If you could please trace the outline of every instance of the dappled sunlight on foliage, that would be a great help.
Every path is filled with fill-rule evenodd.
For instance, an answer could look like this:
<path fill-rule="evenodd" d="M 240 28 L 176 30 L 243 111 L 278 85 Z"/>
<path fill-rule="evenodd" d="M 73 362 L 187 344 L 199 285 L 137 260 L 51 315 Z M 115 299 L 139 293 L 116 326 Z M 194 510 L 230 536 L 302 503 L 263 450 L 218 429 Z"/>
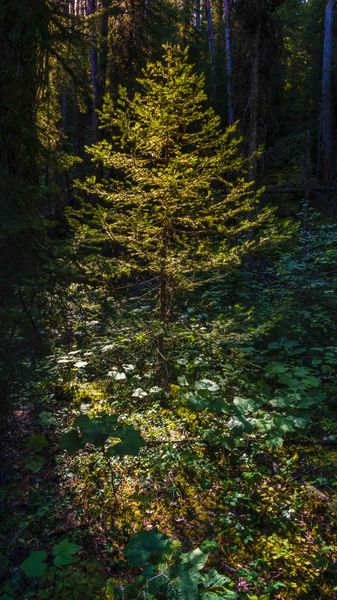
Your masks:
<path fill-rule="evenodd" d="M 0 15 L 3 20 L 0 95 L 0 134 L 2 190 L 0 274 L 0 381 L 2 468 L 0 483 L 0 600 L 334 600 L 337 596 L 337 286 L 336 163 L 334 155 L 336 108 L 332 101 L 332 71 L 336 64 L 332 0 L 254 0 L 233 2 L 160 0 L 37 0 L 24 8 L 16 1 L 4 0 Z M 318 70 L 318 48 L 323 50 L 322 70 Z"/>

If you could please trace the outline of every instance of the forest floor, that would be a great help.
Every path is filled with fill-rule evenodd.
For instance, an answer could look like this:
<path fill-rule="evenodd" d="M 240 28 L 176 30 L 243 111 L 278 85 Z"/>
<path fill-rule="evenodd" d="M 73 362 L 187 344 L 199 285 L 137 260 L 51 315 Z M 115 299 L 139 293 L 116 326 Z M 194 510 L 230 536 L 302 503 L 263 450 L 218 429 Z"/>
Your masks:
<path fill-rule="evenodd" d="M 60 356 L 58 372 L 52 373 L 54 356 L 31 368 L 29 377 L 18 393 L 9 427 L 3 438 L 1 494 L 1 600 L 49 599 L 58 600 L 88 600 L 120 598 L 172 598 L 165 592 L 148 593 L 146 577 L 136 564 L 128 564 L 123 550 L 136 532 L 160 532 L 175 543 L 171 560 L 175 569 L 188 553 L 200 548 L 207 560 L 208 578 L 187 584 L 192 592 L 171 597 L 212 600 L 217 598 L 258 600 L 307 598 L 313 600 L 337 598 L 336 580 L 337 566 L 337 498 L 336 487 L 337 449 L 308 438 L 303 446 L 291 438 L 280 448 L 252 452 L 245 441 L 233 452 L 208 445 L 199 435 L 211 424 L 203 411 L 197 413 L 179 402 L 179 386 L 172 386 L 169 408 L 161 406 L 154 389 L 152 400 L 141 392 L 130 365 L 124 365 L 125 379 L 114 374 L 113 381 L 101 374 L 85 378 L 69 379 L 69 367 Z M 108 461 L 99 449 L 93 447 L 69 454 L 59 448 L 60 437 L 79 413 L 86 413 L 93 419 L 104 411 L 112 414 L 118 410 L 125 424 L 139 428 L 146 443 L 137 456 L 114 457 Z M 126 380 L 134 378 L 132 396 Z"/>

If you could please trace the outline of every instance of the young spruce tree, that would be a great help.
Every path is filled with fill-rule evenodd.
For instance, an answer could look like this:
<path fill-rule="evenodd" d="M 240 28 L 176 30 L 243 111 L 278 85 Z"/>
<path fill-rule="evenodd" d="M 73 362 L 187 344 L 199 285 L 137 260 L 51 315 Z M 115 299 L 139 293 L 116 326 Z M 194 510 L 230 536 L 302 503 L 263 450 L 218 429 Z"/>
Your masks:
<path fill-rule="evenodd" d="M 119 100 L 116 107 L 107 97 L 101 116 L 101 125 L 112 132 L 111 141 L 103 140 L 87 149 L 94 163 L 102 163 L 107 178 L 99 181 L 93 176 L 79 183 L 79 187 L 92 202 L 85 202 L 82 209 L 72 221 L 77 230 L 77 239 L 99 246 L 110 244 L 112 258 L 108 259 L 110 278 L 129 277 L 134 281 L 145 277 L 155 283 L 151 287 L 157 299 L 157 317 L 159 321 L 157 345 L 161 386 L 167 383 L 165 340 L 169 337 L 169 324 L 177 294 L 186 293 L 231 265 L 237 264 L 258 239 L 251 236 L 251 231 L 263 221 L 266 213 L 256 211 L 251 185 L 246 182 L 243 162 L 238 150 L 239 142 L 235 137 L 233 127 L 223 132 L 219 118 L 207 104 L 203 75 L 196 74 L 188 61 L 188 51 L 175 46 L 166 45 L 162 62 L 148 63 L 139 82 L 139 90 L 130 101 L 124 89 L 120 89 Z"/>

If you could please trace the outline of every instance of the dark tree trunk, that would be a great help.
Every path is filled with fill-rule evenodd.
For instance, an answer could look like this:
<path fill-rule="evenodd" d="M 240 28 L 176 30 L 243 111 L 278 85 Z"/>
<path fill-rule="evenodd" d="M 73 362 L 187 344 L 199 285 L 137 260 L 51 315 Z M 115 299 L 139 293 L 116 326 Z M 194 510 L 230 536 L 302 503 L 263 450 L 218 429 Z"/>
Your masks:
<path fill-rule="evenodd" d="M 92 23 L 90 29 L 90 70 L 92 90 L 92 130 L 93 140 L 97 141 L 98 121 L 98 117 L 97 113 L 99 89 L 98 84 L 98 75 L 97 56 L 96 41 L 95 24 Z M 90 17 L 95 14 L 96 10 L 96 0 L 86 0 L 86 15 Z"/>
<path fill-rule="evenodd" d="M 110 0 L 102 0 L 101 6 L 100 23 L 100 42 L 98 58 L 97 79 L 98 88 L 97 91 L 97 110 L 102 111 L 103 101 L 106 89 L 106 78 L 108 58 L 108 41 L 109 19 L 109 10 Z M 98 137 L 100 137 L 100 129 L 98 132 Z"/>
<path fill-rule="evenodd" d="M 232 92 L 232 81 L 233 65 L 232 60 L 231 37 L 230 14 L 230 0 L 224 0 L 224 12 L 225 34 L 226 65 L 227 93 L 227 102 L 228 124 L 232 125 L 234 122 L 233 93 Z"/>
<path fill-rule="evenodd" d="M 195 22 L 194 20 L 195 26 L 196 28 L 200 28 L 201 22 L 201 5 L 200 0 L 196 0 L 195 5 Z"/>
<path fill-rule="evenodd" d="M 334 147 L 332 121 L 331 90 L 331 72 L 332 58 L 333 36 L 333 30 L 334 10 L 335 0 L 328 0 L 325 10 L 324 40 L 323 49 L 322 82 L 321 117 L 321 137 L 323 153 L 323 179 L 325 183 L 331 183 L 334 179 L 336 171 L 336 161 Z"/>
<path fill-rule="evenodd" d="M 158 336 L 157 343 L 158 369 L 158 383 L 164 392 L 162 399 L 164 406 L 165 404 L 165 393 L 168 381 L 168 364 L 166 355 L 165 340 L 165 336 L 167 327 L 168 315 L 168 292 L 167 269 L 167 253 L 168 233 L 165 226 L 163 230 L 161 257 L 161 267 L 159 277 L 159 313 L 161 330 Z"/>
<path fill-rule="evenodd" d="M 205 0 L 205 4 L 207 24 L 208 41 L 212 70 L 214 75 L 215 69 L 215 40 L 213 24 L 211 4 L 210 0 Z"/>
<path fill-rule="evenodd" d="M 253 39 L 251 67 L 249 104 L 250 108 L 249 137 L 249 149 L 248 153 L 249 157 L 249 170 L 248 175 L 250 180 L 256 179 L 257 162 L 258 138 L 259 101 L 259 92 L 260 76 L 259 72 L 260 66 L 260 51 L 261 21 L 260 12 L 258 8 L 258 12 L 255 35 Z"/>

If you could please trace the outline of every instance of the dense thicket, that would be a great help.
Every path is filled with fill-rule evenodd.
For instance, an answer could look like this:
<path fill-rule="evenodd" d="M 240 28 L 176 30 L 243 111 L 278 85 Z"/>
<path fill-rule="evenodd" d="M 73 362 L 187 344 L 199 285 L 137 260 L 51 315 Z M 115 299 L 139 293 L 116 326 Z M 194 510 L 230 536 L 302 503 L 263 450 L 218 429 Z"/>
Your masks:
<path fill-rule="evenodd" d="M 0 532 L 0 600 L 41 599 L 257 600 L 337 598 L 336 467 L 337 424 L 335 319 L 337 314 L 336 141 L 336 5 L 332 0 L 3 0 L 0 9 L 0 333 L 0 392 L 4 474 L 0 482 L 0 507 L 5 520 Z"/>

